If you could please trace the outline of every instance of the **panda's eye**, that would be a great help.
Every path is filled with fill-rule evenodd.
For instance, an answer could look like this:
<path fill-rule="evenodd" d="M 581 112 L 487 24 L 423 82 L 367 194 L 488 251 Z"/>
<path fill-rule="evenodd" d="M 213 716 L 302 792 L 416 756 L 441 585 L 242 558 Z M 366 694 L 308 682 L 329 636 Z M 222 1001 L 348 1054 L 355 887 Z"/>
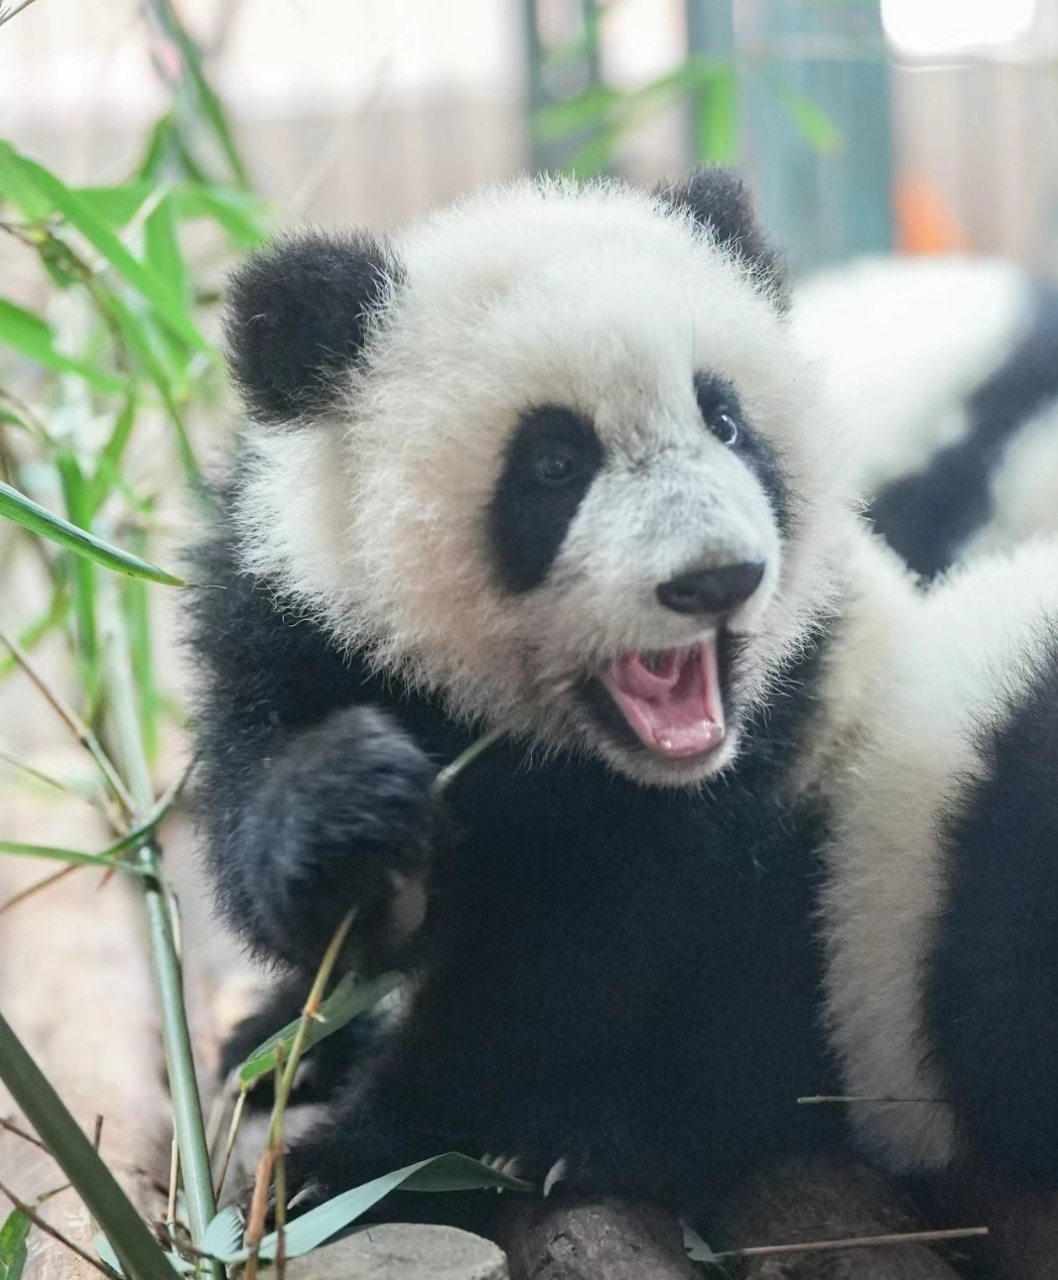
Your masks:
<path fill-rule="evenodd" d="M 704 425 L 724 446 L 731 447 L 739 443 L 742 434 L 740 402 L 736 390 L 728 380 L 718 375 L 700 370 L 694 376 L 694 391 Z"/>
<path fill-rule="evenodd" d="M 584 462 L 577 449 L 570 444 L 562 442 L 551 442 L 541 448 L 533 461 L 532 468 L 535 478 L 542 484 L 549 487 L 561 486 L 579 477 Z"/>
<path fill-rule="evenodd" d="M 710 429 L 720 442 L 727 446 L 733 446 L 739 439 L 739 430 L 737 422 L 733 415 L 724 408 L 720 408 L 711 415 L 708 424 Z"/>

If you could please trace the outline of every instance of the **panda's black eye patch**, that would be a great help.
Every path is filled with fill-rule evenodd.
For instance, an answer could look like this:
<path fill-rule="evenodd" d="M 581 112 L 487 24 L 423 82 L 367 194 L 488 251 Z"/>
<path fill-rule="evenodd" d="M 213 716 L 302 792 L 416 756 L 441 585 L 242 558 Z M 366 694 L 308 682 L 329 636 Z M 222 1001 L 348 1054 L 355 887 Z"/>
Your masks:
<path fill-rule="evenodd" d="M 558 404 L 532 408 L 522 416 L 507 449 L 503 468 L 488 512 L 489 539 L 500 574 L 510 591 L 523 592 L 542 584 L 558 553 L 569 527 L 603 459 L 603 449 L 590 419 Z"/>
<path fill-rule="evenodd" d="M 734 386 L 725 379 L 715 374 L 699 371 L 694 377 L 695 394 L 705 427 L 723 444 L 732 449 L 753 472 L 769 498 L 778 528 L 784 535 L 789 532 L 791 521 L 791 505 L 787 478 L 779 457 L 767 439 L 748 422 Z"/>
<path fill-rule="evenodd" d="M 694 381 L 696 397 L 704 423 L 720 442 L 730 447 L 735 446 L 740 440 L 742 412 L 737 394 L 729 382 L 714 375 L 697 373 Z"/>

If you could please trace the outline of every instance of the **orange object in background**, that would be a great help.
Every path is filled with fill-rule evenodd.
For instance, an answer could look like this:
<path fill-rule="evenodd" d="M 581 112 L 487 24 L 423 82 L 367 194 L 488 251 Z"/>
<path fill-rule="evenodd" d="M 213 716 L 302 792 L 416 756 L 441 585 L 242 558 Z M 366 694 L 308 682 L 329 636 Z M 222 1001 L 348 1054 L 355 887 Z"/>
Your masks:
<path fill-rule="evenodd" d="M 917 174 L 905 174 L 896 179 L 894 194 L 897 251 L 904 254 L 919 255 L 973 252 L 968 237 L 941 194 L 929 179 Z"/>

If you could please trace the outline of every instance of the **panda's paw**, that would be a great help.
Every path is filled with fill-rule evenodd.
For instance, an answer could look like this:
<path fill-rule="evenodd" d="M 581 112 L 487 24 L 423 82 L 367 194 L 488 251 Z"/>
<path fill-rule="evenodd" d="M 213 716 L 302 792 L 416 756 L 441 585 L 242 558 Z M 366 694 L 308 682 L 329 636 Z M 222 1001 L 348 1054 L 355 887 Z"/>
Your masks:
<path fill-rule="evenodd" d="M 559 1158 L 546 1167 L 542 1166 L 535 1176 L 529 1168 L 529 1162 L 519 1155 L 510 1156 L 502 1154 L 496 1156 L 487 1153 L 481 1157 L 481 1162 L 494 1170 L 507 1176 L 527 1180 L 538 1184 L 542 1195 L 547 1198 L 560 1183 L 571 1183 L 575 1176 L 573 1162 L 565 1156 Z"/>
<path fill-rule="evenodd" d="M 560 1157 L 551 1167 L 545 1176 L 542 1187 L 542 1193 L 545 1198 L 549 1196 L 557 1184 L 567 1180 L 570 1172 L 569 1162 L 566 1157 Z"/>
<path fill-rule="evenodd" d="M 435 849 L 443 840 L 444 814 L 432 788 L 438 767 L 392 717 L 377 707 L 347 707 L 291 744 L 280 765 L 273 767 L 256 803 L 244 814 L 239 831 L 241 857 L 254 867 L 258 930 L 266 949 L 310 973 L 315 971 L 328 941 L 347 912 L 355 911 L 349 945 L 366 968 L 389 964 L 422 927 L 427 915 L 430 870 Z M 271 860 L 272 875 L 258 874 L 263 849 Z"/>

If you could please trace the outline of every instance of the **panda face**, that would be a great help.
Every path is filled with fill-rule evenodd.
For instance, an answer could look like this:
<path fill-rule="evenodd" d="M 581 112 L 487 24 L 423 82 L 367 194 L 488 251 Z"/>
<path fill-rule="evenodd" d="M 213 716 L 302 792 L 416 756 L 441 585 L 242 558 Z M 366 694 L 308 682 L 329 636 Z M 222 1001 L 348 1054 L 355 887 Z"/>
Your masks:
<path fill-rule="evenodd" d="M 508 725 L 544 750 L 571 748 L 602 756 L 625 775 L 660 786 L 706 780 L 734 758 L 743 729 L 828 600 L 833 464 L 805 373 L 791 356 L 780 315 L 738 262 L 687 216 L 628 190 L 548 188 L 524 184 L 433 219 L 398 246 L 403 278 L 384 298 L 363 355 L 335 402 L 298 431 L 261 427 L 252 439 L 240 512 L 247 565 L 314 610 L 340 640 L 371 652 L 380 667 L 447 698 L 456 713 Z"/>

